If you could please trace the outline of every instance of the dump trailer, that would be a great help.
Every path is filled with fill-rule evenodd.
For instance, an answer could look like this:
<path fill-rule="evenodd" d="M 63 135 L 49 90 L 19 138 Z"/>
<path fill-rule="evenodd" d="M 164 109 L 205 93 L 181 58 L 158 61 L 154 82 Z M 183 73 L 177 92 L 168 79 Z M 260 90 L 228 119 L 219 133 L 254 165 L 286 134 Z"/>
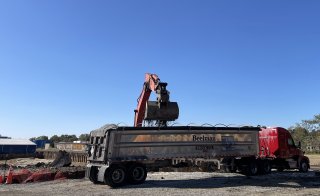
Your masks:
<path fill-rule="evenodd" d="M 213 165 L 218 168 L 222 168 L 235 171 L 237 169 L 247 172 L 248 175 L 253 174 L 259 169 L 258 164 L 259 150 L 259 127 L 214 127 L 192 126 L 152 127 L 120 127 L 110 124 L 90 132 L 90 146 L 88 149 L 88 164 L 86 170 L 86 177 L 90 179 L 93 183 L 103 183 L 113 187 L 121 186 L 127 183 L 132 184 L 139 184 L 144 182 L 148 171 L 153 168 L 158 168 L 179 165 L 186 165 L 190 164 L 199 165 Z"/>

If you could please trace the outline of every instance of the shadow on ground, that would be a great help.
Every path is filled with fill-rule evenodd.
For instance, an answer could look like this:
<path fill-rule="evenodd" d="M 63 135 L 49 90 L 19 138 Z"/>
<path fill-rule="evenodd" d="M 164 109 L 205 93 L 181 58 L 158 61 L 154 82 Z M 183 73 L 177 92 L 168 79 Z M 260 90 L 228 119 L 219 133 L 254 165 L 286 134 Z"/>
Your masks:
<path fill-rule="evenodd" d="M 128 185 L 120 188 L 157 188 L 155 187 L 164 188 L 179 188 L 183 189 L 186 188 L 199 189 L 236 187 L 243 186 L 251 186 L 268 187 L 291 188 L 316 188 L 320 187 L 320 176 L 316 176 L 314 172 L 305 173 L 293 172 L 282 172 L 280 173 L 276 172 L 268 175 L 247 177 L 248 176 L 237 175 L 228 177 L 222 176 L 216 176 L 207 178 L 195 179 L 169 180 L 171 179 L 151 180 L 153 179 L 147 180 L 144 184 L 138 185 Z"/>

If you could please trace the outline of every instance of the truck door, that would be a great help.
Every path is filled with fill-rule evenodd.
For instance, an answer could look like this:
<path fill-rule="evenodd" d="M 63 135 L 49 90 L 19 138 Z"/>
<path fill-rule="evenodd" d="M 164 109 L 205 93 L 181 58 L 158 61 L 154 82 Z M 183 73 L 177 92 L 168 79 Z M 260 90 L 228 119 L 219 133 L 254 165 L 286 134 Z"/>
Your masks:
<path fill-rule="evenodd" d="M 294 157 L 292 156 L 298 155 L 297 149 L 294 143 L 294 141 L 291 136 L 290 134 L 286 134 L 287 141 L 288 151 L 289 157 Z"/>
<path fill-rule="evenodd" d="M 288 154 L 287 144 L 286 135 L 284 133 L 280 132 L 278 133 L 279 135 L 278 134 L 279 139 L 278 137 L 279 143 L 279 151 L 280 157 L 278 158 L 287 158 L 287 157 L 289 153 Z"/>

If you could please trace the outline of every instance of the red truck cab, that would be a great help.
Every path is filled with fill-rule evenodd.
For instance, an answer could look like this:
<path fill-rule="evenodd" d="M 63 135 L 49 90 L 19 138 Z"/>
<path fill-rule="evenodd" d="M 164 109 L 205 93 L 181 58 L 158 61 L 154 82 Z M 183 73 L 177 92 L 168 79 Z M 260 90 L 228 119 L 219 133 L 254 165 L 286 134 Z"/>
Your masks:
<path fill-rule="evenodd" d="M 307 172 L 310 167 L 310 165 L 308 157 L 304 156 L 304 152 L 300 148 L 300 146 L 296 146 L 292 137 L 289 131 L 283 128 L 279 127 L 274 127 L 270 128 L 261 128 L 261 131 L 259 133 L 259 147 L 260 151 L 259 154 L 260 158 L 265 159 L 269 159 L 272 168 L 276 168 L 278 171 L 282 171 L 285 169 L 298 169 L 302 172 Z"/>

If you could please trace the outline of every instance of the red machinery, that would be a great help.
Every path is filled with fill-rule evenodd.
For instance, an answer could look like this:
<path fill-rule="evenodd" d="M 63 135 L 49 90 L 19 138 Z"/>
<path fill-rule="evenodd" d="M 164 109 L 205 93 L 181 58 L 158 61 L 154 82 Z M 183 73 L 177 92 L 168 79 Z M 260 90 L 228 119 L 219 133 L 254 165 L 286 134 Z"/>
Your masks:
<path fill-rule="evenodd" d="M 260 152 L 259 154 L 260 158 L 265 158 L 270 160 L 271 166 L 272 168 L 276 168 L 279 172 L 285 169 L 298 169 L 303 172 L 307 172 L 310 167 L 308 157 L 304 156 L 304 152 L 300 149 L 301 147 L 300 143 L 296 146 L 289 131 L 283 128 L 279 127 L 275 127 L 273 128 L 261 128 L 261 131 L 259 133 L 259 142 Z"/>
<path fill-rule="evenodd" d="M 167 83 L 161 82 L 159 78 L 156 74 L 145 73 L 145 80 L 142 91 L 138 99 L 137 109 L 133 111 L 135 112 L 134 127 L 138 127 L 142 126 L 143 120 L 152 121 L 156 121 L 157 126 L 166 126 L 168 121 L 172 121 L 177 119 L 179 115 L 179 110 L 177 102 L 169 102 L 169 91 L 166 90 Z M 148 101 L 152 91 L 156 92 L 157 96 L 157 101 Z"/>

